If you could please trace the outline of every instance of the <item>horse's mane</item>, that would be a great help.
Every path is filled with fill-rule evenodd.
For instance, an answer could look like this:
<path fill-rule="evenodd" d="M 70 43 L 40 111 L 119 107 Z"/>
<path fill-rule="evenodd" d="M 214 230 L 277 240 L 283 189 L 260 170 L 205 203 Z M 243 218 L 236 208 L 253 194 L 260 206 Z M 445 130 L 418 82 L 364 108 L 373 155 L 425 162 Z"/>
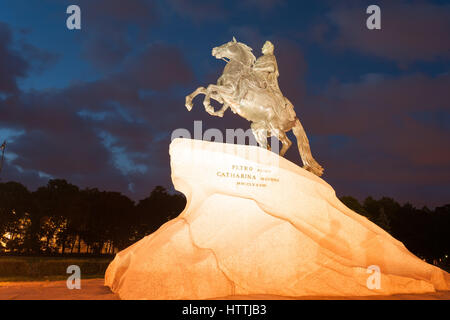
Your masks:
<path fill-rule="evenodd" d="M 252 48 L 243 43 L 239 42 L 236 43 L 243 49 L 243 50 L 247 56 L 252 65 L 255 63 L 256 59 L 252 52 Z"/>

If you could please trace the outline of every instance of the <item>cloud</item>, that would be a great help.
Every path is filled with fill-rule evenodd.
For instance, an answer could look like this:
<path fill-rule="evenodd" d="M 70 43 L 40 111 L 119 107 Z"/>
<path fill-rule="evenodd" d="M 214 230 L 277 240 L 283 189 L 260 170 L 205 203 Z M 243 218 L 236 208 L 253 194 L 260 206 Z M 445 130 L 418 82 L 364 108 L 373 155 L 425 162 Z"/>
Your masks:
<path fill-rule="evenodd" d="M 32 69 L 38 73 L 42 73 L 43 71 L 48 69 L 56 63 L 60 57 L 60 55 L 49 52 L 35 46 L 29 43 L 23 41 L 21 44 L 21 51 L 23 55 L 26 60 L 31 62 Z"/>
<path fill-rule="evenodd" d="M 305 96 L 305 104 L 301 111 L 297 111 L 308 135 L 313 137 L 311 145 L 313 152 L 326 169 L 325 179 L 331 183 L 340 194 L 347 193 L 364 197 L 372 194 L 376 196 L 389 195 L 401 201 L 414 201 L 422 205 L 441 204 L 448 202 L 448 192 L 450 177 L 450 151 L 447 146 L 450 145 L 450 126 L 438 125 L 436 114 L 450 118 L 449 106 L 450 94 L 447 89 L 450 85 L 450 75 L 444 75 L 433 77 L 422 74 L 410 74 L 401 76 L 367 75 L 357 82 L 349 83 L 332 82 L 318 94 Z"/>
<path fill-rule="evenodd" d="M 275 53 L 277 60 L 280 75 L 279 78 L 279 84 L 283 93 L 292 103 L 298 107 L 303 102 L 303 98 L 306 94 L 305 81 L 304 83 L 307 70 L 307 63 L 305 59 L 303 51 L 297 43 L 283 38 L 278 38 L 277 41 L 272 40 L 275 47 Z"/>
<path fill-rule="evenodd" d="M 181 17 L 190 19 L 196 22 L 212 21 L 219 20 L 223 20 L 227 18 L 230 13 L 229 8 L 230 4 L 225 1 L 214 1 L 192 0 L 167 0 L 173 10 Z"/>
<path fill-rule="evenodd" d="M 256 8 L 261 10 L 267 12 L 277 6 L 285 4 L 285 0 L 243 0 L 241 3 L 246 6 L 253 8 Z"/>
<path fill-rule="evenodd" d="M 396 119 L 416 111 L 432 111 L 448 109 L 448 102 L 450 98 L 450 92 L 446 89 L 450 84 L 450 75 L 444 75 L 433 77 L 422 74 L 411 74 L 403 76 L 393 77 L 378 75 L 379 81 L 373 81 L 374 75 L 363 77 L 361 81 L 352 83 L 333 82 L 318 95 L 310 96 L 307 102 L 310 106 L 305 109 L 315 126 L 315 130 L 320 134 L 345 134 L 358 135 L 366 133 L 377 127 L 386 126 L 390 120 L 395 123 Z"/>
<path fill-rule="evenodd" d="M 127 70 L 120 75 L 135 83 L 139 88 L 143 89 L 164 90 L 175 84 L 185 85 L 193 80 L 193 73 L 184 58 L 182 53 L 178 48 L 160 43 L 147 46 L 139 56 L 130 61 L 125 67 Z"/>
<path fill-rule="evenodd" d="M 285 0 L 246 0 L 234 1 L 218 0 L 214 1 L 194 0 L 167 0 L 172 10 L 179 16 L 190 20 L 197 24 L 217 21 L 222 22 L 237 16 L 243 11 L 250 11 L 265 14 L 269 13 L 277 6 L 285 4 Z"/>
<path fill-rule="evenodd" d="M 136 42 L 145 41 L 151 30 L 159 21 L 159 14 L 158 7 L 154 1 L 136 0 L 127 0 L 125 6 L 122 0 L 98 0 L 94 1 L 86 0 L 81 0 L 80 4 L 83 14 L 83 27 L 82 31 L 83 35 L 82 39 L 83 43 L 83 56 L 93 63 L 94 66 L 103 70 L 107 70 L 118 66 L 124 61 L 128 54 L 132 52 Z M 129 31 L 134 29 L 134 33 Z"/>
<path fill-rule="evenodd" d="M 450 32 L 450 5 L 442 5 L 413 1 L 384 1 L 379 4 L 381 11 L 381 30 L 368 30 L 366 26 L 366 20 L 369 16 L 366 12 L 366 7 L 363 3 L 334 6 L 327 16 L 327 22 L 320 22 L 313 26 L 310 31 L 311 37 L 327 46 L 342 50 L 351 50 L 397 62 L 400 66 L 404 67 L 416 61 L 435 61 L 441 59 L 448 59 L 450 55 L 450 42 L 445 40 Z"/>
<path fill-rule="evenodd" d="M 0 93 L 4 93 L 9 94 L 18 92 L 17 80 L 26 76 L 30 67 L 28 62 L 19 53 L 12 49 L 12 33 L 8 25 L 0 21 Z"/>
<path fill-rule="evenodd" d="M 9 157 L 1 179 L 21 181 L 34 187 L 49 177 L 63 178 L 82 187 L 96 187 L 109 190 L 121 190 L 136 199 L 146 196 L 153 186 L 157 184 L 167 185 L 171 182 L 167 179 L 170 175 L 167 151 L 172 126 L 186 126 L 182 116 L 187 113 L 184 107 L 184 98 L 172 98 L 172 90 L 180 86 L 186 86 L 193 78 L 193 72 L 178 48 L 162 43 L 157 43 L 146 47 L 132 58 L 125 61 L 122 70 L 95 81 L 75 83 L 64 89 L 50 89 L 39 91 L 19 92 L 0 101 L 0 127 L 24 132 L 9 143 L 7 152 L 16 156 Z M 130 190 L 129 185 L 134 185 L 135 194 Z M 24 56 L 18 53 L 19 58 Z"/>

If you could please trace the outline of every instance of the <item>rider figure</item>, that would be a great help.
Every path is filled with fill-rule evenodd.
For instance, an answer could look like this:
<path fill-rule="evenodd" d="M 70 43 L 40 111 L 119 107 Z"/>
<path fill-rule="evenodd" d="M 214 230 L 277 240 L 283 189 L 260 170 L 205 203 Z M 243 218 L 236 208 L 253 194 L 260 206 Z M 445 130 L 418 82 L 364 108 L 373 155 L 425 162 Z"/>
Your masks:
<path fill-rule="evenodd" d="M 285 114 L 286 102 L 278 84 L 278 79 L 279 74 L 277 62 L 274 53 L 274 45 L 270 41 L 266 41 L 262 49 L 263 55 L 257 59 L 253 67 L 259 86 L 263 89 L 267 89 L 275 99 L 277 102 L 273 109 L 278 116 Z M 237 101 L 240 101 L 244 97 L 247 92 L 247 86 L 243 81 L 248 79 L 245 77 L 241 77 L 237 90 Z"/>
<path fill-rule="evenodd" d="M 285 112 L 286 106 L 286 102 L 284 97 L 279 87 L 278 82 L 278 78 L 279 74 L 277 62 L 274 53 L 274 45 L 270 41 L 266 41 L 263 46 L 262 51 L 263 55 L 257 59 L 253 68 L 259 78 L 262 79 L 265 86 L 275 98 L 277 102 L 274 108 L 275 112 L 278 116 L 282 116 Z"/>

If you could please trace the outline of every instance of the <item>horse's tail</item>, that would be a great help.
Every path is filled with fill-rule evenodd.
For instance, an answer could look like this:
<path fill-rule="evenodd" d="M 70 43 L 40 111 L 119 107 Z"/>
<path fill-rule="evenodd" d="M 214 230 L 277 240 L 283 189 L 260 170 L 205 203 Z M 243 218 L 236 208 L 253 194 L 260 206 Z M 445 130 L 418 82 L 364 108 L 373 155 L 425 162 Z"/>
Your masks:
<path fill-rule="evenodd" d="M 309 141 L 303 128 L 298 118 L 296 116 L 295 120 L 295 124 L 292 130 L 297 139 L 297 143 L 299 151 L 303 164 L 303 168 L 315 174 L 320 177 L 323 173 L 324 169 L 322 167 L 313 157 L 310 148 Z"/>

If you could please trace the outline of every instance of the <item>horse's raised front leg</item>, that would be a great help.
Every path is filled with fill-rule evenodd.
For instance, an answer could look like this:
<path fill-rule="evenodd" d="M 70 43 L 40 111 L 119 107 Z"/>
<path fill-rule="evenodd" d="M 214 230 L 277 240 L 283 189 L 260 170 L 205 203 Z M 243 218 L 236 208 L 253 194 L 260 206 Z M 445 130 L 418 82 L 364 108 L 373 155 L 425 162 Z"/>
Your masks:
<path fill-rule="evenodd" d="M 224 103 L 221 109 L 216 112 L 216 115 L 219 117 L 223 117 L 224 113 L 229 107 L 230 106 L 226 103 Z"/>
<path fill-rule="evenodd" d="M 229 107 L 228 103 L 226 103 L 222 97 L 216 91 L 212 91 L 208 90 L 208 93 L 207 93 L 203 102 L 205 109 L 209 114 L 214 116 L 223 117 L 224 113 Z M 214 111 L 214 109 L 210 104 L 210 98 L 211 98 L 217 101 L 223 105 L 221 109 L 217 111 Z"/>
<path fill-rule="evenodd" d="M 203 106 L 204 104 L 205 110 L 206 112 L 213 116 L 215 116 L 215 112 L 213 107 L 211 106 L 210 101 L 210 92 L 208 89 L 207 92 L 203 101 Z"/>
<path fill-rule="evenodd" d="M 190 94 L 191 95 L 186 96 L 186 100 L 185 105 L 188 110 L 191 111 L 193 106 L 193 99 L 199 94 L 207 94 L 207 89 L 203 87 L 200 87 Z"/>

